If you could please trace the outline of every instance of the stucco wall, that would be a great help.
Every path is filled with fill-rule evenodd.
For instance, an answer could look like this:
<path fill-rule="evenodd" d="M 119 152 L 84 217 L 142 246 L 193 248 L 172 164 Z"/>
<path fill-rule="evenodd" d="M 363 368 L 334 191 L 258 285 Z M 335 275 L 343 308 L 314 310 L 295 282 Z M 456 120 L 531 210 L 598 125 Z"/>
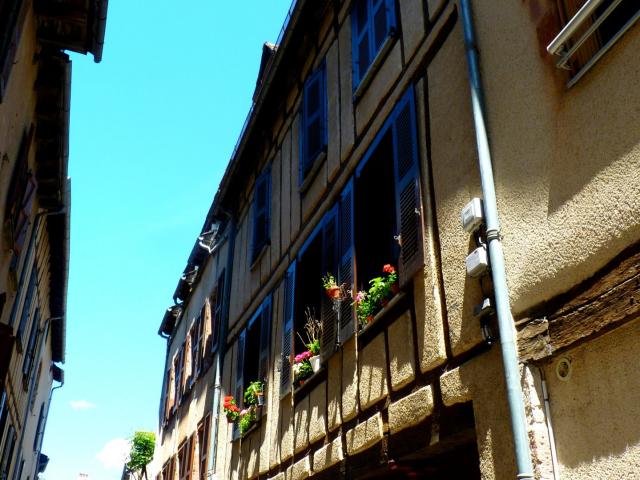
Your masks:
<path fill-rule="evenodd" d="M 591 275 L 625 247 L 640 238 L 640 220 L 637 213 L 640 202 L 640 127 L 634 120 L 634 105 L 640 104 L 640 67 L 637 61 L 637 53 L 640 46 L 640 27 L 634 26 L 595 67 L 570 90 L 565 89 L 566 74 L 555 68 L 549 55 L 541 49 L 537 34 L 540 24 L 534 12 L 536 8 L 543 8 L 546 2 L 530 0 L 526 2 L 509 2 L 496 9 L 487 2 L 474 3 L 479 39 L 496 176 L 497 192 L 503 228 L 506 261 L 513 306 L 516 313 L 558 294 Z"/>
<path fill-rule="evenodd" d="M 637 478 L 640 467 L 640 433 L 637 420 L 640 416 L 640 380 L 637 374 L 637 367 L 640 350 L 637 340 L 640 335 L 640 321 L 636 320 L 631 323 L 586 344 L 562 354 L 544 368 L 549 390 L 553 426 L 556 438 L 558 459 L 562 478 L 581 479 L 605 478 L 626 479 Z M 566 381 L 561 381 L 555 373 L 559 358 L 569 359 L 572 373 Z"/>

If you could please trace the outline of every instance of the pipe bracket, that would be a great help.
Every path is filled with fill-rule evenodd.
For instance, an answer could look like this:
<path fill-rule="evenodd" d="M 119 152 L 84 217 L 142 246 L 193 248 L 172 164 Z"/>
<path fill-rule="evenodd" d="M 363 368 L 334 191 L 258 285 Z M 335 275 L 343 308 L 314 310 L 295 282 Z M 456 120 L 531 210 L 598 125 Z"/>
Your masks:
<path fill-rule="evenodd" d="M 487 241 L 490 242 L 493 240 L 501 240 L 501 236 L 500 231 L 499 229 L 488 229 L 486 232 Z"/>

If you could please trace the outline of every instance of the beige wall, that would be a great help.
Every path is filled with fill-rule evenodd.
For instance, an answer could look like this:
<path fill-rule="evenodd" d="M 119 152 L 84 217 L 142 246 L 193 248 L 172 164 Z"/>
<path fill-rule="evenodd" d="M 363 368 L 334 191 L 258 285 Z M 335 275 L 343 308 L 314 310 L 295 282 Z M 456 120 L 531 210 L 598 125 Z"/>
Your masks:
<path fill-rule="evenodd" d="M 640 415 L 640 382 L 636 369 L 639 350 L 637 339 L 640 334 L 640 321 L 635 321 L 593 341 L 559 355 L 544 368 L 549 390 L 552 421 L 556 438 L 558 459 L 562 478 L 581 479 L 604 478 L 629 479 L 636 478 L 640 469 L 640 431 L 636 420 Z M 571 373 L 567 380 L 560 380 L 556 373 L 556 368 L 560 359 L 568 359 L 571 365 Z"/>

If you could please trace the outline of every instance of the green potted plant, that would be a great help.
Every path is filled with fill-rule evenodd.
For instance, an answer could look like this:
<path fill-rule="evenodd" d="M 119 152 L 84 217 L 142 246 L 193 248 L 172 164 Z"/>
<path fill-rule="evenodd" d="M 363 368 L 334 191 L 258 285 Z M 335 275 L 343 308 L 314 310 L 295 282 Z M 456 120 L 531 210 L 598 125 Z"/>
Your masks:
<path fill-rule="evenodd" d="M 320 337 L 322 329 L 321 321 L 316 318 L 314 309 L 307 307 L 305 310 L 306 321 L 304 327 L 306 338 L 304 338 L 298 333 L 299 337 L 305 345 L 310 353 L 308 360 L 314 373 L 320 369 Z"/>
<path fill-rule="evenodd" d="M 311 352 L 308 350 L 300 354 L 296 355 L 294 362 L 293 368 L 294 376 L 294 382 L 296 387 L 302 386 L 308 377 L 309 378 L 314 373 L 309 358 L 311 358 Z"/>
<path fill-rule="evenodd" d="M 386 306 L 391 298 L 399 292 L 397 271 L 392 265 L 387 264 L 382 267 L 383 275 L 372 279 L 369 282 L 370 287 L 368 291 L 360 291 L 353 297 L 357 317 L 362 327 L 365 328 L 372 322 L 376 314 Z"/>
<path fill-rule="evenodd" d="M 257 420 L 257 418 L 255 409 L 255 405 L 253 405 L 248 408 L 241 411 L 240 413 L 239 426 L 240 434 L 245 435 Z"/>
<path fill-rule="evenodd" d="M 328 273 L 322 277 L 323 286 L 328 297 L 332 300 L 336 300 L 340 298 L 341 294 L 341 288 L 337 283 L 335 277 L 330 273 Z"/>
<path fill-rule="evenodd" d="M 260 407 L 264 406 L 264 386 L 263 382 L 259 381 L 252 381 L 249 385 L 245 391 L 244 396 L 244 400 L 246 405 L 256 405 Z"/>

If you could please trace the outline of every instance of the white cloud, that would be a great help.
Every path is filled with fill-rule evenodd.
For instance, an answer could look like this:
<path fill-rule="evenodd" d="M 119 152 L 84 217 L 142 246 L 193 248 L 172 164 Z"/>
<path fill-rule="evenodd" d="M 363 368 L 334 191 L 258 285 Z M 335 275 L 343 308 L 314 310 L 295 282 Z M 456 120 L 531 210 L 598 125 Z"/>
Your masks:
<path fill-rule="evenodd" d="M 122 468 L 127 459 L 131 447 L 129 441 L 123 438 L 116 438 L 106 443 L 102 449 L 96 456 L 96 457 L 103 465 L 106 469 Z"/>
<path fill-rule="evenodd" d="M 84 400 L 76 400 L 70 402 L 70 406 L 75 410 L 85 410 L 92 409 L 96 407 L 96 405 L 88 401 Z"/>

